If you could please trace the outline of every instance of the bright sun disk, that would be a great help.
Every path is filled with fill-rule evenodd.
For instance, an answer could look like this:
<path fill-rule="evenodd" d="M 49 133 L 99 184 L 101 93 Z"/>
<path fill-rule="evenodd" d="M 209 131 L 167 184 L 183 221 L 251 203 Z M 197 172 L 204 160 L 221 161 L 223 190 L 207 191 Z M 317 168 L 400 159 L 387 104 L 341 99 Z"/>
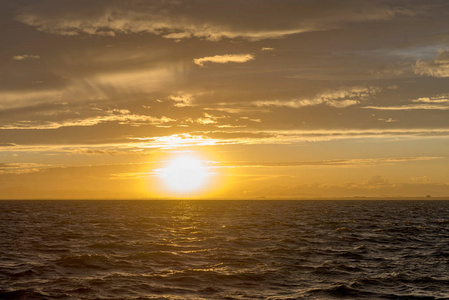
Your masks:
<path fill-rule="evenodd" d="M 207 178 L 209 175 L 206 167 L 201 160 L 191 156 L 179 156 L 170 160 L 165 167 L 159 170 L 159 175 L 163 180 L 168 189 L 171 191 L 179 193 L 184 193 L 196 191 L 204 187 L 206 183 Z"/>

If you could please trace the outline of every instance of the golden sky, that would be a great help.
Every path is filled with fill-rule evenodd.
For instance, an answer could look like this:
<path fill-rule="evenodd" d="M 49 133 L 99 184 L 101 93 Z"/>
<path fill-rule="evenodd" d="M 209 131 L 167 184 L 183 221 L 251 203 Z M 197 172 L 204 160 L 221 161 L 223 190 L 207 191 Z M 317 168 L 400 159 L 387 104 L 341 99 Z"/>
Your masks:
<path fill-rule="evenodd" d="M 449 196 L 449 3 L 445 1 L 397 1 L 361 0 L 353 1 L 249 0 L 179 1 L 109 0 L 83 1 L 38 0 L 30 1 L 4 0 L 0 5 L 0 198 L 213 198 L 236 199 L 374 196 L 378 197 Z"/>

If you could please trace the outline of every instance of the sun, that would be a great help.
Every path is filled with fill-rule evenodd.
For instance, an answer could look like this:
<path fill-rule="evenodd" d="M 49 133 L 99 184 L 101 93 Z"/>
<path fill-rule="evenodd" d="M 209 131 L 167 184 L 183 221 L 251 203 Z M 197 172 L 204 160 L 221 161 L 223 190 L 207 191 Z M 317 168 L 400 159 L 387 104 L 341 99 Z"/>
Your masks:
<path fill-rule="evenodd" d="M 198 191 L 205 187 L 209 174 L 207 169 L 202 160 L 190 155 L 184 155 L 175 157 L 168 161 L 164 168 L 158 170 L 159 176 L 163 181 L 168 190 L 177 193 L 190 193 Z"/>

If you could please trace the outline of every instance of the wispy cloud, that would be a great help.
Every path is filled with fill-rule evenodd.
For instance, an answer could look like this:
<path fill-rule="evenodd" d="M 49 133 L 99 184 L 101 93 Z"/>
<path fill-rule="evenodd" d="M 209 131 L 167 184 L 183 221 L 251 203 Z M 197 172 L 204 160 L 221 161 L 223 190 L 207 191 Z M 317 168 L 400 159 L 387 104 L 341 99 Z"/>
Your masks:
<path fill-rule="evenodd" d="M 217 139 L 208 138 L 201 135 L 181 134 L 175 134 L 175 135 L 156 137 L 147 138 L 141 137 L 131 137 L 130 140 L 135 140 L 140 141 L 140 146 L 145 149 L 154 148 L 158 148 L 169 149 L 182 147 L 201 146 L 208 146 L 217 145 L 225 142 Z"/>
<path fill-rule="evenodd" d="M 361 108 L 369 109 L 390 111 L 411 110 L 449 110 L 449 95 L 445 94 L 435 95 L 437 96 L 425 97 L 419 97 L 421 98 L 411 100 L 409 104 L 398 105 L 386 106 L 366 106 Z M 384 120 L 380 119 L 378 120 Z M 384 121 L 389 122 L 385 120 Z"/>
<path fill-rule="evenodd" d="M 444 95 L 439 95 L 431 97 L 423 97 L 413 100 L 412 101 L 412 102 L 417 103 L 449 103 L 449 95 L 447 94 L 442 94 Z"/>
<path fill-rule="evenodd" d="M 64 4 L 65 9 L 56 9 L 60 1 L 50 0 L 30 4 L 21 9 L 18 18 L 22 22 L 48 33 L 71 36 L 76 35 L 97 35 L 113 37 L 119 34 L 149 33 L 177 40 L 195 37 L 215 41 L 225 38 L 241 38 L 249 40 L 257 40 L 282 37 L 288 35 L 313 31 L 333 29 L 348 23 L 390 20 L 397 15 L 414 15 L 413 11 L 398 5 L 394 7 L 371 1 L 358 1 L 355 6 L 351 2 L 335 5 L 322 5 L 320 2 L 305 5 L 301 2 L 293 2 L 287 7 L 283 2 L 273 1 L 263 2 L 253 5 L 239 2 L 221 1 L 203 1 L 190 3 L 189 6 L 183 6 L 183 2 L 163 1 L 115 1 L 111 3 L 107 1 L 100 1 L 94 6 L 77 1 Z M 251 5 L 251 18 L 248 18 L 247 5 Z M 270 22 L 266 21 L 266 15 L 270 15 Z M 243 13 L 239 13 L 243 6 Z"/>
<path fill-rule="evenodd" d="M 18 153 L 22 152 L 45 153 L 83 154 L 90 155 L 146 155 L 153 151 L 191 147 L 231 145 L 289 145 L 307 142 L 316 142 L 353 139 L 378 139 L 385 140 L 410 139 L 449 138 L 449 128 L 439 129 L 408 129 L 386 130 L 313 130 L 309 131 L 299 130 L 269 131 L 243 131 L 231 132 L 225 131 L 201 132 L 148 137 L 144 136 L 133 136 L 115 143 L 67 144 L 54 145 L 50 144 L 27 145 L 13 144 L 0 148 L 0 153 L 5 152 L 11 153 L 11 151 Z M 388 159 L 381 159 L 378 161 L 390 162 L 414 159 L 412 158 L 392 158 Z M 345 160 L 335 160 L 327 161 L 321 164 L 346 164 Z M 358 163 L 369 164 L 370 160 L 359 160 Z"/>
<path fill-rule="evenodd" d="M 395 123 L 400 121 L 392 118 L 385 119 L 383 118 L 379 118 L 378 121 L 382 121 L 388 123 Z"/>
<path fill-rule="evenodd" d="M 24 54 L 26 55 L 21 55 L 13 56 L 13 58 L 12 59 L 17 61 L 30 60 L 40 59 L 40 56 L 38 55 L 32 55 Z"/>
<path fill-rule="evenodd" d="M 183 93 L 181 92 L 177 94 L 169 96 L 169 99 L 174 101 L 174 106 L 179 107 L 186 107 L 193 106 L 194 99 L 193 94 L 189 93 Z"/>
<path fill-rule="evenodd" d="M 277 100 L 273 100 L 255 101 L 254 104 L 259 107 L 270 106 L 274 106 L 298 108 L 308 106 L 314 106 L 322 104 L 337 108 L 343 108 L 355 105 L 375 94 L 381 90 L 377 87 L 349 87 L 347 88 L 342 88 L 317 95 L 317 97 L 310 99 Z"/>
<path fill-rule="evenodd" d="M 41 171 L 50 167 L 52 166 L 48 165 L 33 163 L 0 163 L 0 174 L 23 174 L 37 172 Z"/>
<path fill-rule="evenodd" d="M 337 159 L 333 160 L 311 161 L 298 161 L 282 162 L 263 161 L 253 162 L 249 161 L 227 162 L 217 162 L 214 164 L 215 166 L 238 167 L 288 167 L 311 166 L 349 166 L 387 164 L 406 162 L 413 161 L 425 161 L 429 160 L 442 159 L 442 157 L 397 157 L 393 158 L 385 158 L 363 159 Z"/>
<path fill-rule="evenodd" d="M 426 75 L 436 77 L 449 77 L 449 50 L 439 50 L 438 54 L 436 58 L 432 60 L 418 60 L 415 65 L 414 70 L 416 74 L 422 75 Z"/>
<path fill-rule="evenodd" d="M 165 126 L 165 124 L 176 121 L 175 120 L 164 116 L 162 117 L 155 117 L 147 115 L 135 114 L 126 109 L 115 109 L 103 111 L 96 110 L 99 114 L 95 116 L 82 118 L 83 117 L 62 120 L 58 121 L 34 120 L 23 120 L 0 125 L 0 129 L 55 129 L 64 127 L 81 126 L 92 126 L 103 123 L 110 122 L 116 122 L 119 124 L 128 124 L 132 126 L 150 125 L 161 126 Z"/>
<path fill-rule="evenodd" d="M 277 130 L 227 132 L 223 131 L 205 132 L 201 135 L 214 139 L 221 143 L 234 144 L 247 144 L 251 145 L 262 144 L 275 144 L 282 145 L 293 144 L 305 142 L 317 142 L 337 140 L 358 139 L 408 139 L 440 137 L 443 138 L 449 138 L 449 129 L 445 128 L 437 129 L 396 129 L 392 130 L 386 129 L 364 129 L 342 130 Z"/>
<path fill-rule="evenodd" d="M 215 63 L 223 64 L 231 62 L 238 63 L 244 63 L 249 61 L 254 60 L 254 55 L 250 54 L 226 54 L 224 55 L 218 55 L 193 59 L 194 63 L 200 66 L 204 66 L 204 63 L 208 62 Z"/>
<path fill-rule="evenodd" d="M 433 104 L 406 104 L 408 105 L 392 106 L 369 106 L 361 107 L 367 109 L 382 110 L 389 111 L 410 110 L 449 110 L 449 106 Z"/>

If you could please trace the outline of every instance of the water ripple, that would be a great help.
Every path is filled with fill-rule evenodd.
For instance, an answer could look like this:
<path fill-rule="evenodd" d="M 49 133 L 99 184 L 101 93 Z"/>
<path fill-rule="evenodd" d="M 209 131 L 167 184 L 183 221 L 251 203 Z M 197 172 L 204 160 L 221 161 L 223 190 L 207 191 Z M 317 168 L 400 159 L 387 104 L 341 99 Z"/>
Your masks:
<path fill-rule="evenodd" d="M 343 297 L 355 299 L 449 299 L 449 252 L 447 248 L 449 241 L 449 202 L 437 201 L 196 201 L 1 201 L 0 209 L 0 299 L 339 299 Z"/>

